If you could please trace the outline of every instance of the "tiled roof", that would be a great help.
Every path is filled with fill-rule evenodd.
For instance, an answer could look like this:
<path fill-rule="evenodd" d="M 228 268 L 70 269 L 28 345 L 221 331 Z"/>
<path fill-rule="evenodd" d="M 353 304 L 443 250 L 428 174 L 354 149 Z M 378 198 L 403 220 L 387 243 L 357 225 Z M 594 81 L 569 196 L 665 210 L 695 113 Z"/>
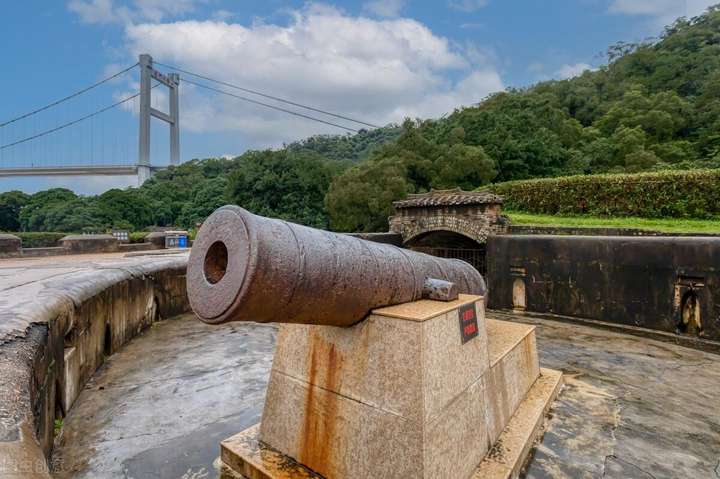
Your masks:
<path fill-rule="evenodd" d="M 502 204 L 503 200 L 501 196 L 489 192 L 479 191 L 469 192 L 456 188 L 447 190 L 432 190 L 428 193 L 416 194 L 410 194 L 406 199 L 394 202 L 393 205 L 396 209 L 400 209 L 414 207 L 439 206 L 471 205 L 494 204 Z"/>

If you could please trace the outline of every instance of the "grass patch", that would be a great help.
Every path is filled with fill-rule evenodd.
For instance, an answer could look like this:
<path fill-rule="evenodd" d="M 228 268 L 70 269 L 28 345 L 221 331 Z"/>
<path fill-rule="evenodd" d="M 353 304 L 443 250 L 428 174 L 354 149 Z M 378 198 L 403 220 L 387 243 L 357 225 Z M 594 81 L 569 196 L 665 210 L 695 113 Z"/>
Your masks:
<path fill-rule="evenodd" d="M 63 418 L 59 418 L 54 420 L 54 437 L 58 436 L 60 433 L 62 429 L 63 425 Z"/>
<path fill-rule="evenodd" d="M 565 227 L 584 228 L 628 228 L 669 233 L 715 233 L 720 234 L 720 219 L 705 220 L 695 219 L 650 218 L 628 217 L 565 216 L 536 214 L 517 211 L 504 211 L 506 215 L 510 217 L 512 224 L 523 225 Z"/>

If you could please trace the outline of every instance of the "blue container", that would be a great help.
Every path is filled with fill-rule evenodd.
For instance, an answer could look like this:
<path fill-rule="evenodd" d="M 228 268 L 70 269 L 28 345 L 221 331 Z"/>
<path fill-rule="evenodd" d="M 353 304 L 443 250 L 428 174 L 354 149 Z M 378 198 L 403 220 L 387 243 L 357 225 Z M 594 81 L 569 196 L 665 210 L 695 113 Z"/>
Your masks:
<path fill-rule="evenodd" d="M 178 239 L 178 247 L 181 248 L 187 248 L 187 236 L 185 235 L 180 235 Z"/>

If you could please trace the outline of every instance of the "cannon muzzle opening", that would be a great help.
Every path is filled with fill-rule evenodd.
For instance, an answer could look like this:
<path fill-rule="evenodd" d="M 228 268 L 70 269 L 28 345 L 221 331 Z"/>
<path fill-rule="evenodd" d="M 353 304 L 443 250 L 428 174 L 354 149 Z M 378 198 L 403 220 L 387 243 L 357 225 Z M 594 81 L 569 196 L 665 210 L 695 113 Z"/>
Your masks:
<path fill-rule="evenodd" d="M 227 247 L 225 245 L 222 241 L 215 241 L 208 249 L 205 256 L 204 265 L 204 272 L 206 280 L 211 284 L 215 284 L 221 280 L 227 271 L 228 253 Z"/>
<path fill-rule="evenodd" d="M 275 322 L 349 326 L 362 320 L 372 309 L 426 298 L 449 300 L 461 293 L 485 295 L 484 278 L 470 265 L 460 260 L 439 258 L 389 245 L 370 242 L 349 236 L 306 227 L 280 220 L 261 217 L 235 206 L 225 206 L 215 211 L 204 223 L 193 245 L 187 272 L 188 295 L 191 306 L 201 320 L 213 324 L 236 321 Z"/>

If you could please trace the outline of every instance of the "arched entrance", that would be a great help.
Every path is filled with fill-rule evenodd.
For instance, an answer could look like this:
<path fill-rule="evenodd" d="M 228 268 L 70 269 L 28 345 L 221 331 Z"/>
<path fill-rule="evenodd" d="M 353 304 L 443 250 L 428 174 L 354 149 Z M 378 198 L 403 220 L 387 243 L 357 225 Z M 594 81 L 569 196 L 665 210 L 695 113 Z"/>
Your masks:
<path fill-rule="evenodd" d="M 697 295 L 695 291 L 691 290 L 686 292 L 682 299 L 681 314 L 681 319 L 678 325 L 678 331 L 685 334 L 697 335 L 701 335 L 703 330 L 701 314 L 701 306 Z"/>
<path fill-rule="evenodd" d="M 516 278 L 513 283 L 512 294 L 512 299 L 513 309 L 519 311 L 524 311 L 527 305 L 526 292 L 525 282 L 523 278 Z"/>
<path fill-rule="evenodd" d="M 475 267 L 480 273 L 484 275 L 486 271 L 486 255 L 485 244 L 476 241 L 464 235 L 455 232 L 443 230 L 438 230 L 422 233 L 412 238 L 405 243 L 406 248 L 440 257 L 460 259 L 469 263 Z"/>
<path fill-rule="evenodd" d="M 409 195 L 406 199 L 392 203 L 397 213 L 389 219 L 391 232 L 401 235 L 405 247 L 441 257 L 461 259 L 471 264 L 484 275 L 486 271 L 486 242 L 489 235 L 506 233 L 509 220 L 501 214 L 502 198 L 489 192 L 467 192 L 456 188 L 451 190 L 432 190 L 427 193 Z"/>

